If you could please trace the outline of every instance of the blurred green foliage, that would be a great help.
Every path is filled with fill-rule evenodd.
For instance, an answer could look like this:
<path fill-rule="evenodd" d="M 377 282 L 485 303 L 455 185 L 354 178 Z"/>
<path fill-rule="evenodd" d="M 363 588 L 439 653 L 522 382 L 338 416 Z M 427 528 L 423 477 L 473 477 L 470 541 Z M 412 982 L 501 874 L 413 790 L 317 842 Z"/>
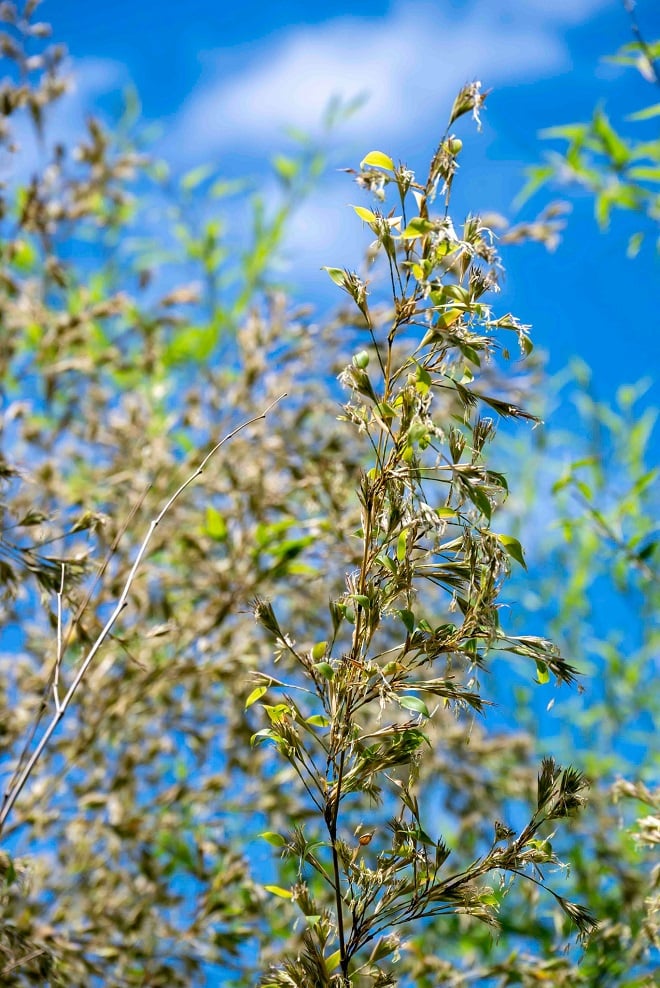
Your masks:
<path fill-rule="evenodd" d="M 404 659 L 455 639 L 454 669 L 431 689 L 395 663 L 383 677 L 383 737 L 355 742 L 352 802 L 335 838 L 345 875 L 365 882 L 389 840 L 411 870 L 430 851 L 467 875 L 496 848 L 509 850 L 540 796 L 576 780 L 539 766 L 541 755 L 572 762 L 592 779 L 590 806 L 556 834 L 529 835 L 525 850 L 530 875 L 577 900 L 601 921 L 585 947 L 568 952 L 570 903 L 551 898 L 532 882 L 464 888 L 438 918 L 409 915 L 400 941 L 387 929 L 352 983 L 428 986 L 575 984 L 650 988 L 658 958 L 658 753 L 653 751 L 657 669 L 657 478 L 647 460 L 652 411 L 638 409 L 640 388 L 622 385 L 614 408 L 595 400 L 586 368 L 574 367 L 575 429 L 532 431 L 527 444 L 501 432 L 489 454 L 505 462 L 510 483 L 484 462 L 493 414 L 519 417 L 539 387 L 540 364 L 510 382 L 505 363 L 486 359 L 498 334 L 512 334 L 529 351 L 527 330 L 509 316 L 496 320 L 485 303 L 489 237 L 474 218 L 455 230 L 428 209 L 436 185 L 449 192 L 460 140 L 441 141 L 426 187 L 404 189 L 408 170 L 397 165 L 398 193 L 417 192 L 416 207 L 397 228 L 375 208 L 357 207 L 398 283 L 369 299 L 360 274 L 328 269 L 349 300 L 323 321 L 285 296 L 277 263 L 291 217 L 322 170 L 323 152 L 298 134 L 297 151 L 272 161 L 280 192 L 275 202 L 255 183 L 229 183 L 207 163 L 178 179 L 150 156 L 135 93 L 128 92 L 124 118 L 111 126 L 92 119 L 76 147 L 49 148 L 47 164 L 33 177 L 25 174 L 19 145 L 44 132 L 50 105 L 65 93 L 62 56 L 29 2 L 0 5 L 7 72 L 2 87 L 0 143 L 12 172 L 0 191 L 1 535 L 0 767 L 4 790 L 35 745 L 124 584 L 151 519 L 221 437 L 287 391 L 266 424 L 239 434 L 157 527 L 150 562 L 135 582 L 128 607 L 4 825 L 0 855 L 0 981 L 9 986 L 252 984 L 269 969 L 293 976 L 311 933 L 327 946 L 328 983 L 338 983 L 332 907 L 314 913 L 312 878 L 328 849 L 304 833 L 320 818 L 291 761 L 279 759 L 274 743 L 250 744 L 264 724 L 280 738 L 298 701 L 260 691 L 311 666 L 320 697 L 329 697 L 340 666 L 360 680 L 375 657 L 366 652 L 341 665 L 357 624 L 378 613 L 372 586 L 344 582 L 364 565 L 364 467 L 387 461 L 412 477 L 435 444 L 444 450 L 454 493 L 434 514 L 463 541 L 424 573 L 435 585 L 413 594 L 410 572 L 425 565 L 411 519 L 397 518 L 372 563 L 399 594 L 385 626 L 389 648 L 407 642 Z M 634 186 L 633 207 L 655 222 L 657 203 L 639 146 L 614 134 L 600 110 L 570 155 L 599 197 L 616 184 Z M 377 383 L 383 328 L 395 326 L 408 346 L 418 306 L 436 366 L 427 367 L 419 354 L 400 376 L 401 400 Z M 376 804 L 382 770 L 405 769 L 392 786 L 407 799 L 406 837 L 386 825 L 393 797 Z M 544 637 L 532 642 L 496 611 L 499 592 L 520 602 Z M 381 202 L 389 158 L 378 152 L 355 175 Z M 535 685 L 488 651 L 507 624 L 507 641 Z M 571 680 L 571 663 L 582 669 L 584 693 L 550 693 L 550 672 Z M 301 729 L 314 745 L 330 727 L 318 709 Z M 445 385 L 439 425 L 422 407 L 439 380 Z M 466 86 L 449 116 L 478 110 L 478 91 Z M 338 374 L 353 392 L 346 421 L 337 421 Z M 501 576 L 526 561 L 531 575 L 501 586 Z M 403 279 L 420 287 L 414 309 L 404 307 Z M 404 357 L 392 335 L 391 369 Z"/>

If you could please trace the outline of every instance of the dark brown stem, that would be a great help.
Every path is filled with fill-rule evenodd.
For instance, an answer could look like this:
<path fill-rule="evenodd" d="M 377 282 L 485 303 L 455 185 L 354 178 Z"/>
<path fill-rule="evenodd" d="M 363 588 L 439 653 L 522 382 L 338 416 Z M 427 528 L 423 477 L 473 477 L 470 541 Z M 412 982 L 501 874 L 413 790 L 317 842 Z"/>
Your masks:
<path fill-rule="evenodd" d="M 343 978 L 348 985 L 348 958 L 345 939 L 342 900 L 337 847 L 337 826 L 341 787 L 343 776 L 345 757 L 345 752 L 342 750 L 339 761 L 339 766 L 336 783 L 334 789 L 334 797 L 326 816 L 326 821 L 331 842 L 338 933 L 340 952 L 340 964 Z"/>

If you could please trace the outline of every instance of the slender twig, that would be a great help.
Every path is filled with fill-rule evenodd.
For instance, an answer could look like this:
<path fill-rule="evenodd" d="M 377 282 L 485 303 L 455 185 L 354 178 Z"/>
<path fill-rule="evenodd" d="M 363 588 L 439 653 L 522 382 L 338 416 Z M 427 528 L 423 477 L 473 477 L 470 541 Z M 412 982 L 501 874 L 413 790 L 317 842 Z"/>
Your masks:
<path fill-rule="evenodd" d="M 336 785 L 334 789 L 334 800 L 330 811 L 331 815 L 328 825 L 330 834 L 334 877 L 338 935 L 340 951 L 340 965 L 343 977 L 348 985 L 348 963 L 349 959 L 346 950 L 346 946 L 343 916 L 343 905 L 341 893 L 341 882 L 339 872 L 339 862 L 337 848 L 337 827 L 341 789 L 345 759 L 345 750 L 341 751 L 339 767 Z"/>
<path fill-rule="evenodd" d="M 60 585 L 57 595 L 57 628 L 56 659 L 53 674 L 53 693 L 56 711 L 59 712 L 61 706 L 59 692 L 59 681 L 63 652 L 62 617 L 62 601 L 64 589 L 65 577 L 65 564 L 62 562 Z"/>
<path fill-rule="evenodd" d="M 0 972 L 3 977 L 8 975 L 13 971 L 46 953 L 46 948 L 42 947 L 39 947 L 34 949 L 27 954 L 15 960 L 10 961 Z"/>
<path fill-rule="evenodd" d="M 78 626 L 81 619 L 88 606 L 94 592 L 115 553 L 122 538 L 135 515 L 142 505 L 152 485 L 148 484 L 139 497 L 120 526 L 90 587 L 82 600 L 69 624 L 67 633 L 63 640 L 62 649 L 65 652 L 74 630 Z M 39 725 L 48 705 L 48 698 L 52 689 L 56 666 L 54 663 L 43 692 L 39 708 L 24 743 L 12 776 L 7 786 L 7 790 L 12 790 L 15 782 L 22 770 L 38 729 Z"/>
<path fill-rule="evenodd" d="M 127 605 L 130 591 L 155 530 L 176 501 L 191 484 L 202 474 L 209 461 L 222 446 L 250 425 L 265 418 L 268 413 L 286 394 L 282 394 L 261 413 L 244 422 L 218 442 L 203 459 L 200 465 L 178 488 L 151 522 L 146 535 L 142 542 L 118 600 L 111 614 L 78 670 L 67 692 L 57 706 L 55 712 L 34 751 L 11 788 L 5 793 L 3 805 L 0 811 L 0 833 L 17 799 L 72 701 L 92 662 L 110 633 L 121 613 Z"/>
<path fill-rule="evenodd" d="M 635 0 L 623 0 L 624 7 L 630 19 L 632 32 L 637 42 L 647 61 L 652 76 L 652 80 L 656 85 L 660 86 L 660 73 L 657 67 L 650 48 L 648 44 L 643 36 L 636 17 L 635 10 L 636 5 Z"/>
<path fill-rule="evenodd" d="M 577 487 L 572 492 L 581 503 L 592 519 L 606 536 L 621 553 L 649 579 L 654 579 L 656 574 L 652 567 L 645 562 L 623 539 L 619 537 L 614 529 L 598 510 L 590 503 L 588 499 Z"/>

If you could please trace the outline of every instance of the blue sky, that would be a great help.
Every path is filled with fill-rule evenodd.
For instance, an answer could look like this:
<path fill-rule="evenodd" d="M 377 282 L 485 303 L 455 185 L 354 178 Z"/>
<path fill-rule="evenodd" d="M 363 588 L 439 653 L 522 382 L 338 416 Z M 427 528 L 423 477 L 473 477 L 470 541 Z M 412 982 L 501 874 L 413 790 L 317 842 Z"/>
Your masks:
<path fill-rule="evenodd" d="M 159 150 L 178 172 L 208 161 L 228 175 L 266 175 L 270 156 L 288 149 L 287 124 L 315 133 L 324 109 L 333 96 L 369 96 L 363 108 L 333 137 L 333 167 L 292 226 L 288 250 L 304 258 L 294 273 L 301 297 L 325 308 L 332 296 L 320 266 L 356 264 L 368 239 L 348 205 L 360 198 L 339 165 L 354 166 L 370 149 L 378 148 L 422 171 L 437 142 L 455 92 L 466 81 L 478 78 L 492 91 L 480 136 L 469 124 L 459 127 L 466 144 L 455 203 L 456 212 L 495 210 L 514 217 L 512 202 L 521 186 L 524 166 L 538 162 L 544 148 L 537 131 L 551 125 L 588 119 L 600 99 L 615 123 L 656 98 L 652 88 L 635 72 L 604 64 L 601 58 L 631 39 L 630 23 L 621 0 L 405 0 L 371 3 L 364 14 L 343 0 L 330 5 L 289 0 L 243 7 L 204 0 L 115 1 L 111 7 L 70 0 L 45 0 L 42 14 L 69 48 L 78 86 L 59 115 L 59 128 L 74 133 L 89 109 L 117 107 L 122 88 L 131 80 L 140 92 L 145 118 L 164 124 Z M 622 380 L 635 380 L 657 364 L 657 301 L 658 263 L 651 248 L 633 262 L 625 258 L 626 221 L 615 222 L 610 237 L 598 237 L 589 200 L 577 198 L 562 247 L 553 256 L 534 246 L 505 251 L 507 278 L 503 305 L 534 326 L 536 344 L 549 351 L 551 368 L 558 369 L 577 353 L 594 368 L 596 393 L 610 398 Z M 647 38 L 660 37 L 660 5 L 652 0 L 638 0 L 637 16 Z M 529 218 L 558 192 L 541 194 L 522 211 Z"/>
<path fill-rule="evenodd" d="M 163 123 L 158 150 L 179 173 L 206 162 L 229 176 L 255 175 L 269 187 L 269 158 L 289 149 L 288 124 L 318 134 L 323 111 L 332 97 L 368 94 L 366 105 L 333 137 L 332 166 L 294 221 L 288 243 L 289 257 L 298 259 L 289 276 L 300 300 L 310 301 L 323 313 L 339 295 L 320 267 L 356 265 L 371 238 L 350 207 L 361 195 L 340 166 L 355 166 L 369 150 L 379 149 L 423 172 L 441 134 L 456 91 L 467 81 L 479 78 L 491 92 L 480 135 L 467 119 L 456 126 L 465 143 L 452 212 L 495 210 L 514 218 L 532 218 L 549 200 L 569 193 L 543 191 L 517 215 L 512 204 L 523 183 L 525 166 L 538 163 L 545 149 L 537 131 L 549 126 L 588 119 L 600 100 L 616 126 L 626 127 L 624 116 L 658 100 L 655 90 L 636 73 L 602 61 L 633 37 L 623 0 L 381 0 L 361 8 L 340 0 L 331 5 L 290 0 L 241 6 L 215 0 L 115 0 L 112 6 L 75 0 L 47 0 L 42 11 L 69 47 L 78 83 L 57 126 L 74 132 L 90 108 L 117 109 L 122 88 L 131 80 L 139 90 L 146 119 Z M 608 236 L 598 233 L 590 198 L 571 196 L 573 210 L 560 248 L 551 254 L 538 244 L 503 250 L 506 279 L 498 311 L 510 310 L 533 327 L 533 340 L 549 354 L 549 368 L 558 372 L 576 354 L 593 368 L 593 390 L 600 399 L 612 400 L 619 385 L 656 372 L 658 361 L 658 258 L 649 246 L 633 261 L 624 254 L 630 219 L 616 219 Z M 638 0 L 636 14 L 647 39 L 660 38 L 660 4 L 655 0 Z M 575 424 L 572 405 L 560 404 L 549 424 L 568 428 Z M 659 403 L 656 383 L 641 404 Z M 657 120 L 649 122 L 647 136 L 657 136 Z"/>
<path fill-rule="evenodd" d="M 498 211 L 510 217 L 530 218 L 561 191 L 540 194 L 517 217 L 512 204 L 524 181 L 524 167 L 538 162 L 544 150 L 537 131 L 550 125 L 587 120 L 600 99 L 616 125 L 629 113 L 658 100 L 657 93 L 636 74 L 600 61 L 632 38 L 622 0 L 402 0 L 358 6 L 341 0 L 329 4 L 283 0 L 241 6 L 230 0 L 113 0 L 112 4 L 74 0 L 45 0 L 40 16 L 53 24 L 55 39 L 67 43 L 77 86 L 57 113 L 56 131 L 72 141 L 81 132 L 87 112 L 117 110 L 123 88 L 131 81 L 139 90 L 146 119 L 163 123 L 158 149 L 178 173 L 209 161 L 227 175 L 269 175 L 269 158 L 291 146 L 285 128 L 291 124 L 316 133 L 324 109 L 333 96 L 369 95 L 364 107 L 333 137 L 332 168 L 296 218 L 288 242 L 289 255 L 301 258 L 292 279 L 299 298 L 324 311 L 338 296 L 320 266 L 354 266 L 370 238 L 349 206 L 360 195 L 339 167 L 356 165 L 369 150 L 379 149 L 423 172 L 441 134 L 455 93 L 466 82 L 478 77 L 491 92 L 481 135 L 467 121 L 456 128 L 465 142 L 454 207 L 459 219 L 465 211 Z M 594 392 L 610 400 L 619 385 L 656 371 L 658 360 L 658 260 L 649 247 L 633 262 L 625 257 L 627 221 L 616 221 L 609 236 L 598 234 L 589 199 L 572 197 L 573 209 L 561 247 L 553 254 L 533 245 L 503 251 L 507 276 L 499 311 L 510 310 L 532 326 L 535 343 L 549 353 L 550 369 L 559 370 L 576 354 L 594 369 Z M 660 37 L 659 0 L 638 0 L 637 16 L 647 38 Z M 569 405 L 557 409 L 557 423 L 571 425 Z M 644 400 L 658 402 L 657 384 Z"/>

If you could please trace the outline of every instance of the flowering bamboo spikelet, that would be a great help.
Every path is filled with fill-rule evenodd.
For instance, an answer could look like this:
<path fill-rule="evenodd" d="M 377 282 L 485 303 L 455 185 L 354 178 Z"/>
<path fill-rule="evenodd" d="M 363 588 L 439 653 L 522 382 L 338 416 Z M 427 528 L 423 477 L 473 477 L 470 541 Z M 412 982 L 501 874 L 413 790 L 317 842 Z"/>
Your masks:
<path fill-rule="evenodd" d="M 254 615 L 289 654 L 299 675 L 286 684 L 262 671 L 250 703 L 259 701 L 270 725 L 254 734 L 253 744 L 271 743 L 292 767 L 311 803 L 312 820 L 278 839 L 298 865 L 299 881 L 286 894 L 305 916 L 323 913 L 324 926 L 309 925 L 299 951 L 263 975 L 262 986 L 317 984 L 348 986 L 358 970 L 368 984 L 395 984 L 394 973 L 381 962 L 397 958 L 399 929 L 421 918 L 464 913 L 495 927 L 505 885 L 496 892 L 485 880 L 492 872 L 520 876 L 544 886 L 539 865 L 558 862 L 548 841 L 537 838 L 544 823 L 571 815 L 584 801 L 585 781 L 580 773 L 545 760 L 539 780 L 538 807 L 521 833 L 500 822 L 494 823 L 495 841 L 467 867 L 451 867 L 450 848 L 441 835 L 427 832 L 415 788 L 436 719 L 487 709 L 477 676 L 497 651 L 530 661 L 539 678 L 571 683 L 578 673 L 547 639 L 508 634 L 501 625 L 498 598 L 512 561 L 526 565 L 518 540 L 492 529 L 492 519 L 509 491 L 504 476 L 490 468 L 485 455 L 495 432 L 495 415 L 535 421 L 516 401 L 498 356 L 505 354 L 501 335 L 512 332 L 524 357 L 532 350 L 527 328 L 511 315 L 494 316 L 488 297 L 498 291 L 499 261 L 490 231 L 473 215 L 459 227 L 448 216 L 431 212 L 436 189 L 441 184 L 447 204 L 462 142 L 446 131 L 424 183 L 381 151 L 369 152 L 355 178 L 382 205 L 394 191 L 400 212 L 353 207 L 374 238 L 368 252 L 383 265 L 392 296 L 384 306 L 373 303 L 367 278 L 340 268 L 327 268 L 330 278 L 352 298 L 361 346 L 339 377 L 349 394 L 340 418 L 362 438 L 365 456 L 356 491 L 360 512 L 358 566 L 346 574 L 344 594 L 331 603 L 332 635 L 308 654 L 281 628 L 270 605 L 258 603 Z M 458 95 L 449 122 L 472 110 L 476 117 L 483 98 L 476 83 Z M 549 891 L 584 936 L 595 926 L 588 912 Z M 381 803 L 393 815 L 385 827 L 374 807 Z M 266 696 L 284 690 L 283 701 L 275 704 Z"/>

